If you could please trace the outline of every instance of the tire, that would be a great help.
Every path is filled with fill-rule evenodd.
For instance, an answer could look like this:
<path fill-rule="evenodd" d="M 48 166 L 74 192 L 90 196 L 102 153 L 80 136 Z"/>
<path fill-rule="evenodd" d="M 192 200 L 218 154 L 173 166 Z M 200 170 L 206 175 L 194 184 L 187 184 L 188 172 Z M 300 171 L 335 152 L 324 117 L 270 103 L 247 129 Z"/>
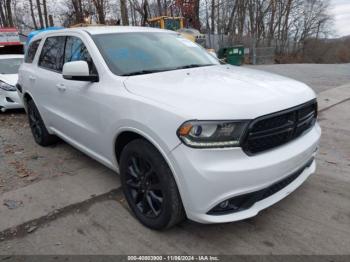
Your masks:
<path fill-rule="evenodd" d="M 27 112 L 29 124 L 35 141 L 38 144 L 45 147 L 45 146 L 49 146 L 54 144 L 57 143 L 58 139 L 56 136 L 52 135 L 49 134 L 47 129 L 33 100 L 29 100 L 27 104 L 28 114 Z"/>
<path fill-rule="evenodd" d="M 152 144 L 143 139 L 136 139 L 127 144 L 121 153 L 120 164 L 120 172 L 123 191 L 127 201 L 136 218 L 144 225 L 149 228 L 158 230 L 170 228 L 185 219 L 185 214 L 180 195 L 172 173 L 169 167 L 160 153 Z"/>

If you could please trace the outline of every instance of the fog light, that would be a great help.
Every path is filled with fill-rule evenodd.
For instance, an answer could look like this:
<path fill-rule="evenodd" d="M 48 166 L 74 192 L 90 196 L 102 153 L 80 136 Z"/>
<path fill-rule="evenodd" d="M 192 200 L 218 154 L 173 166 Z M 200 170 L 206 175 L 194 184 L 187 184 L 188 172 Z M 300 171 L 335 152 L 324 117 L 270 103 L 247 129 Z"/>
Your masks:
<path fill-rule="evenodd" d="M 219 204 L 219 206 L 220 208 L 225 209 L 229 206 L 229 201 L 227 200 L 222 202 Z"/>
<path fill-rule="evenodd" d="M 11 98 L 7 97 L 6 96 L 6 101 L 10 103 L 14 103 L 14 102 Z"/>
<path fill-rule="evenodd" d="M 257 200 L 256 199 L 256 195 L 254 191 L 253 193 L 249 193 L 244 195 L 234 197 L 221 202 L 209 211 L 208 210 L 208 214 L 213 215 L 222 215 L 239 211 L 250 208 Z"/>

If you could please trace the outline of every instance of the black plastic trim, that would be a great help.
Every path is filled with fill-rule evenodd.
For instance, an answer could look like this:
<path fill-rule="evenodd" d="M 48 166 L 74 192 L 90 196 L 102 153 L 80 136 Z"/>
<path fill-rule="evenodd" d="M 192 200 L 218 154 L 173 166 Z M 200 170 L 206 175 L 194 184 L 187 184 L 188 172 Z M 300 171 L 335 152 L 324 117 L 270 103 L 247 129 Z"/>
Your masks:
<path fill-rule="evenodd" d="M 99 76 L 97 75 L 80 76 L 73 76 L 63 75 L 63 78 L 67 80 L 78 81 L 96 82 L 99 82 Z"/>
<path fill-rule="evenodd" d="M 275 147 L 270 148 L 262 151 L 256 152 L 251 152 L 248 148 L 248 139 L 250 135 L 254 140 L 254 132 L 252 132 L 252 129 L 256 123 L 266 119 L 268 119 L 276 117 L 290 113 L 295 112 L 309 105 L 315 105 L 315 109 L 314 116 L 312 119 L 316 120 L 317 116 L 317 102 L 316 98 L 307 102 L 291 108 L 284 110 L 279 111 L 274 113 L 261 116 L 250 121 L 246 130 L 241 139 L 241 146 L 244 152 L 249 156 L 256 155 L 276 148 L 284 145 L 288 143 L 301 136 L 302 134 L 295 136 L 296 131 L 298 127 L 302 124 L 304 120 L 307 122 L 309 115 L 307 115 L 302 118 L 298 119 L 291 124 L 293 130 L 289 130 L 294 133 L 292 133 L 291 138 L 284 143 Z M 312 128 L 316 121 L 312 125 L 301 133 L 306 133 Z M 269 132 L 269 130 L 263 130 L 262 132 Z M 285 129 L 285 132 L 280 132 L 283 133 L 288 132 Z M 271 133 L 268 135 L 272 135 L 275 133 Z M 272 131 L 274 129 L 269 129 Z"/>
<path fill-rule="evenodd" d="M 21 85 L 17 83 L 16 86 L 17 90 L 21 93 L 23 92 L 22 87 Z"/>
<path fill-rule="evenodd" d="M 206 213 L 209 215 L 224 215 L 241 211 L 248 209 L 254 205 L 255 203 L 267 198 L 273 195 L 281 190 L 286 187 L 298 178 L 306 168 L 310 167 L 314 160 L 314 157 L 310 158 L 303 166 L 296 171 L 292 173 L 292 174 L 265 188 L 257 191 L 242 195 L 237 196 L 227 200 L 233 202 L 238 200 L 239 204 L 236 209 L 230 209 L 223 211 L 218 211 L 216 210 L 219 204 Z"/>

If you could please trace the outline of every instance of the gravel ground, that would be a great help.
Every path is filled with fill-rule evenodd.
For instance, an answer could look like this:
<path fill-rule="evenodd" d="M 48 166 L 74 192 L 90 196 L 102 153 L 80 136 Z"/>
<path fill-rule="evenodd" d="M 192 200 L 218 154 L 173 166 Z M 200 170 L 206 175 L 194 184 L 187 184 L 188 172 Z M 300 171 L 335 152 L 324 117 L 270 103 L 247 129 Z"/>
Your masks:
<path fill-rule="evenodd" d="M 21 110 L 18 111 L 8 111 L 5 113 L 0 113 L 0 194 L 12 190 L 25 186 L 31 183 L 37 182 L 42 179 L 50 178 L 55 176 L 74 175 L 76 171 L 82 168 L 92 168 L 99 164 L 67 144 L 61 141 L 57 145 L 45 148 L 39 146 L 35 143 L 30 130 L 25 112 Z"/>
<path fill-rule="evenodd" d="M 270 72 L 282 75 L 304 82 L 310 86 L 318 93 L 326 90 L 332 88 L 349 83 L 350 81 L 350 64 L 285 64 L 276 64 L 272 65 L 246 66 L 248 67 L 256 69 Z"/>

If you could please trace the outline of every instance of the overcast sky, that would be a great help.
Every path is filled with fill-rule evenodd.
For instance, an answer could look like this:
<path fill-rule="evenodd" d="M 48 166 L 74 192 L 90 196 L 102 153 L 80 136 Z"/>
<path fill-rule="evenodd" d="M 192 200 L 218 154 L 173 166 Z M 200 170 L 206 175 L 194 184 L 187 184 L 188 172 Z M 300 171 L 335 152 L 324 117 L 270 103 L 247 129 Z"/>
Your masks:
<path fill-rule="evenodd" d="M 335 23 L 335 27 L 337 31 L 337 34 L 340 36 L 350 35 L 350 0 L 332 0 L 332 6 L 333 4 L 332 11 L 333 16 L 334 14 Z"/>

